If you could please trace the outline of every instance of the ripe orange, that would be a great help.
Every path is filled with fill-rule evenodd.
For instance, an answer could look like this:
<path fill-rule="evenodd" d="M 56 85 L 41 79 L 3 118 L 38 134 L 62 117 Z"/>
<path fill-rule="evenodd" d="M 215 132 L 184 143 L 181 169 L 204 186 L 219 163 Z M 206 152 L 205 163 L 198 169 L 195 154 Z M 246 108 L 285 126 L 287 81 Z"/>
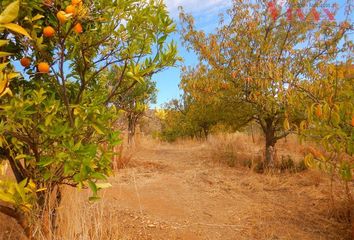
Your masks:
<path fill-rule="evenodd" d="M 76 7 L 72 5 L 68 5 L 65 10 L 66 13 L 69 14 L 75 15 L 76 11 Z"/>
<path fill-rule="evenodd" d="M 82 4 L 82 0 L 72 0 L 72 5 L 78 5 Z"/>
<path fill-rule="evenodd" d="M 43 35 L 46 37 L 53 37 L 55 35 L 55 31 L 53 27 L 49 26 L 48 26 L 44 28 L 43 31 Z"/>
<path fill-rule="evenodd" d="M 84 32 L 83 31 L 82 25 L 79 23 L 77 23 L 74 27 L 74 31 L 79 34 L 80 33 Z"/>
<path fill-rule="evenodd" d="M 24 57 L 20 60 L 20 64 L 24 67 L 26 68 L 30 66 L 31 62 L 31 60 L 29 58 L 25 57 Z"/>
<path fill-rule="evenodd" d="M 64 11 L 60 11 L 57 13 L 57 17 L 60 23 L 62 24 L 66 22 L 67 21 L 67 17 L 65 12 Z"/>
<path fill-rule="evenodd" d="M 49 64 L 46 62 L 40 62 L 38 65 L 38 71 L 41 73 L 48 73 L 50 68 Z"/>

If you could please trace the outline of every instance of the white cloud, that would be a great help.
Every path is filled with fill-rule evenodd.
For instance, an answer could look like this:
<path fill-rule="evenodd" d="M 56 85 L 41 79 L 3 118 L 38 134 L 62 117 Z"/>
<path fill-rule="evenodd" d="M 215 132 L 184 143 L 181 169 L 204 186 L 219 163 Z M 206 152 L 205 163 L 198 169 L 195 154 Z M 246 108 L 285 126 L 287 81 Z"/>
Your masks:
<path fill-rule="evenodd" d="M 184 8 L 185 12 L 189 13 L 198 14 L 209 14 L 216 13 L 220 11 L 227 6 L 229 6 L 231 2 L 231 0 L 164 0 L 170 13 L 173 18 L 177 18 L 178 16 L 178 7 L 181 6 Z"/>

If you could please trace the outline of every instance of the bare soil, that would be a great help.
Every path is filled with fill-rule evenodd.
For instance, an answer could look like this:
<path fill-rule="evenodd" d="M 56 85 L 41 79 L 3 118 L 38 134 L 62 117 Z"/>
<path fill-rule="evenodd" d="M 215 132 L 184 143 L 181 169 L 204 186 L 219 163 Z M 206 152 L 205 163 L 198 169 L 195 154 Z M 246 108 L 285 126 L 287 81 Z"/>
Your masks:
<path fill-rule="evenodd" d="M 139 147 L 127 168 L 120 170 L 110 180 L 112 187 L 102 193 L 104 201 L 103 218 L 109 219 L 110 229 L 115 228 L 120 235 L 111 239 L 168 240 L 182 239 L 189 240 L 225 240 L 262 239 L 266 240 L 294 239 L 311 240 L 316 239 L 351 240 L 348 223 L 343 216 L 330 214 L 334 211 L 330 206 L 329 181 L 319 173 L 312 171 L 306 171 L 294 174 L 287 173 L 277 174 L 258 174 L 246 168 L 231 168 L 212 160 L 208 151 L 209 145 L 201 142 L 189 145 L 156 144 Z M 0 214 L 0 239 L 19 239 L 17 235 L 9 236 L 15 231 L 8 226 L 15 226 L 14 222 L 8 221 Z"/>
<path fill-rule="evenodd" d="M 201 239 L 205 240 L 250 239 L 351 239 L 348 225 L 344 219 L 331 217 L 331 210 L 329 200 L 329 181 L 318 173 L 310 171 L 294 174 L 257 174 L 245 168 L 231 168 L 210 160 L 208 152 L 208 145 L 204 144 L 182 145 L 169 145 L 164 145 L 141 148 L 135 155 L 131 167 L 121 170 L 112 181 L 113 188 L 109 189 L 106 193 L 108 208 L 117 213 L 117 218 L 124 224 L 119 224 L 124 239 Z"/>

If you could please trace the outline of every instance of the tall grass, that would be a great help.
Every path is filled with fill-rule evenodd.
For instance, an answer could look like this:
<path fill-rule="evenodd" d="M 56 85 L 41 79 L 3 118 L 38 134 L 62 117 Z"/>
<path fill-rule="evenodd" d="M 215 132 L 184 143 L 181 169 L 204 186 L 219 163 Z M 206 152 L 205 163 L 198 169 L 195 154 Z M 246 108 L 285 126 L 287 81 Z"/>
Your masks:
<path fill-rule="evenodd" d="M 120 234 L 115 224 L 117 219 L 115 219 L 114 212 L 109 210 L 108 204 L 103 194 L 100 201 L 92 203 L 88 201 L 89 193 L 82 190 L 72 189 L 66 188 L 68 189 L 64 189 L 63 199 L 58 211 L 58 216 L 56 229 L 52 239 L 55 240 L 64 240 L 68 239 L 73 240 L 98 240 L 96 239 L 108 240 L 119 239 Z M 46 238 L 41 239 L 45 240 Z"/>
<path fill-rule="evenodd" d="M 231 167 L 240 166 L 246 166 L 258 171 L 262 166 L 265 152 L 264 149 L 264 137 L 258 134 L 254 135 L 238 132 L 230 134 L 218 134 L 210 136 L 207 141 L 208 144 L 211 158 L 215 161 L 222 164 L 226 164 Z M 304 169 L 303 159 L 305 152 L 305 147 L 299 143 L 298 138 L 294 135 L 283 139 L 279 140 L 275 147 L 273 157 L 276 167 L 281 170 L 290 169 Z"/>

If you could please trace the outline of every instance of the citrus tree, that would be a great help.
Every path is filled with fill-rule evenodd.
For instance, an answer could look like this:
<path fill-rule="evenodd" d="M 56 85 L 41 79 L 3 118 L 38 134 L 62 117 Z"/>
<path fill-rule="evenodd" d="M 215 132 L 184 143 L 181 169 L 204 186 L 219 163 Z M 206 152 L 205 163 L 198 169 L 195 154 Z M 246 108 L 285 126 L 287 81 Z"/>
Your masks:
<path fill-rule="evenodd" d="M 25 229 L 28 236 L 32 235 L 30 226 L 35 216 L 42 216 L 48 209 L 49 200 L 46 196 L 54 196 L 55 203 L 59 204 L 61 198 L 60 185 L 67 185 L 82 188 L 89 187 L 93 193 L 91 200 L 98 199 L 97 190 L 108 186 L 105 182 L 111 171 L 111 158 L 113 154 L 113 147 L 120 143 L 119 132 L 113 127 L 119 111 L 111 101 L 123 93 L 118 90 L 121 83 L 127 81 L 133 85 L 143 84 L 146 76 L 150 76 L 161 68 L 172 65 L 176 60 L 176 48 L 173 43 L 167 45 L 166 38 L 175 28 L 163 4 L 159 1 L 118 0 L 112 1 L 101 0 L 93 1 L 74 0 L 70 1 L 43 0 L 14 1 L 6 0 L 1 2 L 0 11 L 1 62 L 0 135 L 0 163 L 9 163 L 15 179 L 0 180 L 0 211 L 16 219 Z M 104 77 L 112 66 L 120 71 L 114 78 L 109 80 Z M 22 66 L 21 71 L 14 75 L 14 61 L 19 59 Z M 55 212 L 50 212 L 54 219 Z"/>
<path fill-rule="evenodd" d="M 286 14 L 281 12 L 279 7 L 275 9 L 278 14 L 274 19 L 274 8 L 271 12 L 267 1 L 263 0 L 258 2 L 246 1 L 233 1 L 232 7 L 227 11 L 227 16 L 221 19 L 220 24 L 215 33 L 208 34 L 195 28 L 193 17 L 182 10 L 180 16 L 182 23 L 182 32 L 184 41 L 188 48 L 192 49 L 198 54 L 200 61 L 208 65 L 212 69 L 222 75 L 222 81 L 228 84 L 231 95 L 241 103 L 239 109 L 243 109 L 245 104 L 250 111 L 245 112 L 259 125 L 263 132 L 265 139 L 265 165 L 272 165 L 272 150 L 278 140 L 285 137 L 295 129 L 296 124 L 306 117 L 304 112 L 305 106 L 297 103 L 298 95 L 297 87 L 301 82 L 311 80 L 314 74 L 313 67 L 320 62 L 333 61 L 341 51 L 342 46 L 340 42 L 351 27 L 347 25 L 340 25 L 329 19 L 321 19 L 320 23 L 310 10 L 303 19 L 293 18 L 289 19 Z M 310 1 L 292 1 L 284 6 L 296 6 L 301 8 L 307 7 Z M 311 5 L 318 6 L 323 1 L 311 1 Z"/>

